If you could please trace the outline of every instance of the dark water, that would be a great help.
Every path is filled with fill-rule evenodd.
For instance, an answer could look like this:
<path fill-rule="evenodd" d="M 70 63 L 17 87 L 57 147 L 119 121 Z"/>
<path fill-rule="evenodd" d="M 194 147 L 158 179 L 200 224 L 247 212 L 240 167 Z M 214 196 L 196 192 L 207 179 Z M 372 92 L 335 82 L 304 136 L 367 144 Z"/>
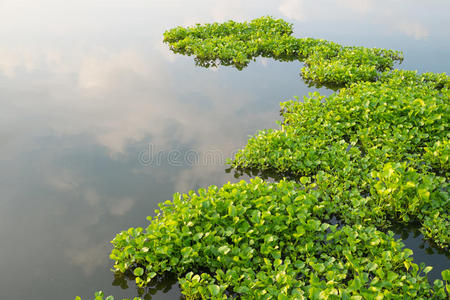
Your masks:
<path fill-rule="evenodd" d="M 395 237 L 401 239 L 405 245 L 405 247 L 413 250 L 413 254 L 414 262 L 420 265 L 421 263 L 434 267 L 428 274 L 429 283 L 433 283 L 437 279 L 442 279 L 441 272 L 446 269 L 450 269 L 450 252 L 438 248 L 431 244 L 430 241 L 424 240 L 423 235 L 418 231 L 418 226 L 411 225 L 406 227 L 400 227 L 398 226 L 393 229 L 396 234 Z"/>
<path fill-rule="evenodd" d="M 242 20 L 267 15 L 284 18 L 295 23 L 295 35 L 323 38 L 350 45 L 376 46 L 404 50 L 406 58 L 401 67 L 422 71 L 449 72 L 450 20 L 447 16 L 450 6 L 447 1 L 376 1 L 372 0 L 308 1 L 299 0 L 273 1 L 143 1 L 62 1 L 50 0 L 34 1 L 0 0 L 0 222 L 0 299 L 73 299 L 77 294 L 89 300 L 98 289 L 119 297 L 132 297 L 139 294 L 132 283 L 113 275 L 109 258 L 110 241 L 116 233 L 127 228 L 146 225 L 145 217 L 152 214 L 158 203 L 170 198 L 173 193 L 238 180 L 225 171 L 225 160 L 245 144 L 247 137 L 258 129 L 274 127 L 278 118 L 279 102 L 295 95 L 302 96 L 313 90 L 304 85 L 298 75 L 300 64 L 258 60 L 242 72 L 231 68 L 205 69 L 195 67 L 192 58 L 172 55 L 161 42 L 163 30 L 179 25 L 233 19 Z M 404 243 L 414 251 L 416 259 L 436 267 L 431 276 L 438 277 L 440 270 L 450 267 L 448 256 L 420 248 L 423 240 L 410 234 Z M 148 299 L 176 299 L 180 293 L 177 284 L 172 280 L 172 289 L 162 285 L 143 291 Z"/>

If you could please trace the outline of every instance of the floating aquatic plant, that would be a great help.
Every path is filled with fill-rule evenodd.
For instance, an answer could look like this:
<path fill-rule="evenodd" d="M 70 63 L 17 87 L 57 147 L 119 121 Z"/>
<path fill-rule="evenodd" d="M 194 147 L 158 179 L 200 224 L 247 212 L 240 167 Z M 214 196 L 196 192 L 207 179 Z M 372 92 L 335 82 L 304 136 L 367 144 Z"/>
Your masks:
<path fill-rule="evenodd" d="M 335 210 L 345 222 L 370 224 L 385 228 L 392 221 L 420 221 L 425 236 L 443 248 L 448 248 L 450 239 L 448 228 L 450 205 L 447 180 L 449 148 L 448 137 L 450 118 L 450 93 L 447 87 L 436 88 L 441 84 L 429 79 L 428 75 L 419 75 L 406 71 L 398 71 L 374 83 L 360 81 L 326 98 L 316 93 L 299 101 L 289 101 L 281 104 L 283 120 L 280 129 L 263 130 L 250 139 L 246 147 L 237 153 L 231 164 L 236 168 L 256 168 L 262 170 L 274 170 L 299 176 L 312 176 L 318 183 L 335 201 Z"/>
<path fill-rule="evenodd" d="M 92 299 L 97 300 L 113 300 L 115 299 L 114 296 L 105 296 L 103 291 L 97 291 L 96 293 L 95 291 L 94 298 Z M 138 297 L 134 297 L 133 300 L 140 300 L 142 299 Z M 77 300 L 81 300 L 81 297 L 78 296 L 74 299 Z M 131 300 L 126 298 L 125 298 L 121 300 Z"/>
<path fill-rule="evenodd" d="M 268 183 L 257 177 L 250 181 L 211 187 L 183 195 L 175 194 L 173 200 L 162 203 L 147 228 L 131 228 L 118 234 L 112 242 L 114 246 L 111 254 L 116 272 L 132 272 L 138 286 L 144 286 L 168 271 L 177 275 L 186 299 L 206 298 L 219 299 L 233 298 L 252 299 L 430 299 L 447 299 L 449 291 L 450 270 L 442 271 L 442 278 L 431 285 L 425 276 L 432 268 L 415 264 L 408 249 L 387 230 L 392 222 L 419 222 L 423 234 L 442 248 L 449 249 L 449 200 L 448 187 L 449 159 L 450 79 L 446 74 L 424 73 L 394 69 L 394 64 L 403 60 L 401 52 L 385 49 L 344 46 L 320 39 L 292 37 L 292 25 L 282 20 L 264 17 L 247 22 L 227 22 L 175 28 L 164 32 L 164 40 L 173 52 L 195 56 L 196 64 L 206 67 L 222 64 L 242 69 L 258 56 L 282 60 L 305 62 L 300 74 L 310 84 L 345 87 L 327 98 L 315 92 L 304 99 L 281 103 L 282 115 L 281 129 L 262 130 L 250 139 L 245 147 L 229 163 L 238 170 L 255 169 L 289 176 L 293 180 Z M 333 221 L 337 216 L 341 223 Z"/>
<path fill-rule="evenodd" d="M 164 32 L 164 42 L 168 43 L 172 51 L 186 55 L 193 55 L 197 64 L 206 67 L 221 65 L 232 66 L 241 69 L 247 66 L 251 61 L 260 56 L 281 60 L 300 60 L 306 64 L 301 71 L 302 76 L 311 83 L 330 84 L 334 86 L 347 84 L 359 81 L 375 81 L 381 72 L 392 69 L 395 62 L 401 62 L 403 58 L 402 54 L 397 51 L 374 48 L 343 46 L 326 40 L 309 38 L 297 38 L 292 36 L 292 25 L 280 19 L 274 19 L 270 17 L 264 17 L 241 23 L 232 21 L 192 26 L 187 28 L 179 27 Z"/>
<path fill-rule="evenodd" d="M 118 234 L 112 242 L 114 247 L 110 257 L 115 261 L 114 270 L 122 272 L 133 269 L 138 285 L 145 285 L 157 275 L 166 272 L 173 272 L 179 275 L 183 294 L 189 299 L 205 298 L 210 299 L 225 299 L 231 297 L 239 297 L 243 299 L 326 299 L 360 297 L 367 299 L 384 298 L 446 298 L 444 283 L 437 279 L 432 287 L 425 276 L 432 267 L 419 266 L 412 261 L 412 250 L 406 249 L 400 240 L 394 240 L 392 232 L 384 233 L 373 227 L 359 224 L 339 226 L 331 222 L 331 201 L 324 201 L 328 196 L 304 179 L 305 185 L 286 180 L 270 184 L 256 177 L 248 183 L 244 181 L 225 185 L 221 188 L 214 186 L 184 195 L 175 194 L 173 200 L 161 204 L 156 217 L 150 219 L 150 225 L 146 228 L 131 228 Z"/>

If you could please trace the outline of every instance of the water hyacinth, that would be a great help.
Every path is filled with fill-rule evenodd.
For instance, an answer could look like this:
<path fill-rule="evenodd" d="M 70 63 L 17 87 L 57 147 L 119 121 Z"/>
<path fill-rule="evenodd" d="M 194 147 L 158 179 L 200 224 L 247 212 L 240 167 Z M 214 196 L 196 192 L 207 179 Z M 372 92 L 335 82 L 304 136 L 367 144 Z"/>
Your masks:
<path fill-rule="evenodd" d="M 328 201 L 323 201 L 327 196 L 313 184 L 299 184 L 287 181 L 270 184 L 256 177 L 248 183 L 244 181 L 225 185 L 221 188 L 214 186 L 184 195 L 176 194 L 173 200 L 161 204 L 158 216 L 149 219 L 151 224 L 146 228 L 132 228 L 117 235 L 112 242 L 114 247 L 110 257 L 115 261 L 114 270 L 123 272 L 133 268 L 138 285 L 144 285 L 157 275 L 166 272 L 174 272 L 180 276 L 180 284 L 187 299 L 207 298 L 218 299 L 237 297 L 244 299 L 289 299 L 348 298 L 357 295 L 370 299 L 379 297 L 446 298 L 443 282 L 438 280 L 431 286 L 425 276 L 432 267 L 419 266 L 411 260 L 412 251 L 404 248 L 400 240 L 395 240 L 392 233 L 383 233 L 370 226 L 356 225 L 351 226 L 332 224 Z"/>
<path fill-rule="evenodd" d="M 103 291 L 97 291 L 96 293 L 95 291 L 94 298 L 92 299 L 97 300 L 113 300 L 115 299 L 114 296 L 105 296 Z M 138 297 L 134 297 L 133 300 L 140 300 L 142 299 Z M 76 297 L 75 300 L 81 300 L 81 298 L 80 297 Z M 121 300 L 131 300 L 126 298 L 125 298 Z"/>
<path fill-rule="evenodd" d="M 385 49 L 345 46 L 319 39 L 294 37 L 292 25 L 280 19 L 263 17 L 247 22 L 226 22 L 175 28 L 164 32 L 164 40 L 173 52 L 193 56 L 197 65 L 207 67 L 221 65 L 236 67 L 241 70 L 258 56 L 280 60 L 305 62 L 301 72 L 303 79 L 312 85 L 342 88 L 327 98 L 315 92 L 306 97 L 281 103 L 282 117 L 280 129 L 262 130 L 248 140 L 247 145 L 228 163 L 238 171 L 255 170 L 286 176 L 292 179 L 269 183 L 257 177 L 251 180 L 174 195 L 173 200 L 162 203 L 147 228 L 131 228 L 118 234 L 112 241 L 114 248 L 111 253 L 115 272 L 132 273 L 138 286 L 145 286 L 167 272 L 177 274 L 185 299 L 410 299 L 448 299 L 450 270 L 442 271 L 442 279 L 429 283 L 426 275 L 432 267 L 415 264 L 408 249 L 388 231 L 392 222 L 407 224 L 418 221 L 422 234 L 440 247 L 448 250 L 450 238 L 448 179 L 449 163 L 450 79 L 446 74 L 426 73 L 394 69 L 394 64 L 403 61 L 401 52 Z"/>
<path fill-rule="evenodd" d="M 250 139 L 245 148 L 238 152 L 231 163 L 234 168 L 256 168 L 262 170 L 270 169 L 299 176 L 317 176 L 319 172 L 327 175 L 316 179 L 318 184 L 336 199 L 336 211 L 347 223 L 367 223 L 381 227 L 389 226 L 389 220 L 405 222 L 417 221 L 421 223 L 424 235 L 443 248 L 448 248 L 450 240 L 448 229 L 450 225 L 448 215 L 450 207 L 447 178 L 449 149 L 448 140 L 450 113 L 449 103 L 450 95 L 447 86 L 440 86 L 439 80 L 429 80 L 427 75 L 418 75 L 409 71 L 398 71 L 374 83 L 366 82 L 356 83 L 326 98 L 316 93 L 299 101 L 289 101 L 281 104 L 283 118 L 280 130 L 263 130 Z"/>
<path fill-rule="evenodd" d="M 171 50 L 177 53 L 195 56 L 196 65 L 207 67 L 220 65 L 231 66 L 242 69 L 258 56 L 288 61 L 299 60 L 304 62 L 305 66 L 301 71 L 303 78 L 312 83 L 328 84 L 334 86 L 344 85 L 359 81 L 373 81 L 377 79 L 381 72 L 393 69 L 394 63 L 403 61 L 403 55 L 397 51 L 383 49 L 348 46 L 343 46 L 326 40 L 309 38 L 297 38 L 292 36 L 292 25 L 280 19 L 274 19 L 270 17 L 262 17 L 251 21 L 241 23 L 230 21 L 223 23 L 203 24 L 185 28 L 179 27 L 164 32 L 164 42 L 169 44 Z"/>

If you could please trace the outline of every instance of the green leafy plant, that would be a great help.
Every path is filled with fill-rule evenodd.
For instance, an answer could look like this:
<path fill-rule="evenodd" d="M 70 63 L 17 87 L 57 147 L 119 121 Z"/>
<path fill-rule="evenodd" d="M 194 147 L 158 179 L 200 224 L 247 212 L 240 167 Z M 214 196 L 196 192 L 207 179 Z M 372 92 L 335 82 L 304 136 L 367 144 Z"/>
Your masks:
<path fill-rule="evenodd" d="M 255 168 L 261 170 L 273 170 L 298 176 L 313 176 L 318 183 L 335 200 L 336 206 L 335 212 L 348 223 L 364 222 L 384 228 L 392 221 L 418 221 L 422 223 L 422 233 L 440 246 L 447 248 L 450 240 L 448 230 L 443 230 L 449 223 L 448 212 L 450 207 L 446 173 L 448 169 L 448 138 L 450 115 L 449 103 L 450 95 L 448 88 L 433 80 L 429 80 L 428 75 L 421 75 L 408 71 L 396 71 L 375 83 L 362 82 L 354 84 L 326 98 L 316 93 L 299 101 L 289 101 L 281 104 L 283 119 L 280 130 L 263 130 L 249 140 L 245 148 L 237 153 L 231 165 L 236 168 Z M 317 178 L 319 172 L 326 174 Z"/>
<path fill-rule="evenodd" d="M 343 46 L 325 40 L 308 38 L 296 38 L 292 36 L 292 25 L 280 19 L 274 19 L 270 17 L 262 17 L 251 21 L 241 23 L 230 21 L 221 24 L 217 23 L 192 26 L 187 28 L 179 27 L 164 32 L 164 42 L 169 44 L 172 51 L 186 55 L 194 55 L 197 65 L 207 67 L 220 65 L 231 66 L 242 69 L 258 56 L 290 61 L 295 60 L 304 61 L 305 66 L 301 71 L 302 77 L 312 84 L 322 84 L 336 86 L 344 85 L 359 81 L 373 81 L 377 79 L 381 72 L 392 69 L 395 62 L 401 62 L 403 58 L 402 54 L 397 51 L 374 48 Z"/>
<path fill-rule="evenodd" d="M 256 177 L 248 183 L 244 181 L 225 185 L 221 188 L 214 186 L 184 195 L 175 194 L 173 200 L 161 204 L 155 218 L 149 218 L 151 224 L 146 228 L 132 228 L 117 235 L 112 242 L 114 246 L 111 256 L 116 271 L 134 270 L 137 285 L 145 285 L 157 275 L 166 272 L 174 272 L 180 276 L 180 284 L 187 299 L 222 299 L 233 297 L 256 299 L 349 298 L 354 295 L 369 298 L 383 297 L 442 298 L 445 293 L 444 284 L 438 279 L 432 287 L 425 276 L 432 268 L 414 264 L 411 250 L 403 248 L 401 241 L 393 239 L 393 234 L 380 232 L 373 227 L 360 225 L 344 226 L 333 225 L 330 221 L 330 202 L 322 200 L 327 197 L 305 178 L 302 184 L 286 181 L 270 184 Z"/>
<path fill-rule="evenodd" d="M 94 295 L 94 300 L 114 300 L 114 297 L 112 296 L 108 296 L 105 298 L 103 291 L 96 291 Z M 132 299 L 135 300 L 141 300 L 141 298 L 137 297 L 136 297 Z M 78 296 L 74 299 L 77 300 L 81 300 L 81 297 Z M 126 298 L 125 298 L 122 300 L 130 300 Z"/>
<path fill-rule="evenodd" d="M 432 268 L 415 264 L 408 249 L 388 231 L 393 222 L 407 224 L 418 222 L 424 235 L 443 249 L 449 246 L 449 207 L 448 180 L 450 79 L 446 74 L 426 73 L 393 69 L 395 63 L 404 60 L 400 52 L 384 49 L 344 46 L 320 39 L 292 37 L 292 24 L 268 16 L 248 22 L 226 22 L 175 28 L 164 32 L 164 40 L 175 53 L 194 56 L 197 64 L 205 67 L 223 65 L 242 69 L 258 56 L 305 63 L 301 71 L 303 78 L 312 85 L 342 87 L 338 92 L 327 97 L 314 93 L 303 99 L 281 103 L 282 118 L 279 129 L 262 130 L 248 140 L 247 144 L 229 163 L 236 171 L 256 170 L 292 179 L 269 183 L 257 177 L 249 182 L 227 184 L 220 188 L 213 186 L 183 195 L 175 194 L 173 200 L 162 203 L 147 228 L 131 228 L 118 234 L 112 241 L 114 248 L 111 253 L 115 272 L 133 274 L 138 287 L 146 286 L 163 274 L 172 273 L 177 275 L 186 299 L 222 299 L 231 298 L 254 299 L 448 299 L 450 270 L 442 272 L 442 280 L 437 280 L 431 285 L 425 276 Z"/>

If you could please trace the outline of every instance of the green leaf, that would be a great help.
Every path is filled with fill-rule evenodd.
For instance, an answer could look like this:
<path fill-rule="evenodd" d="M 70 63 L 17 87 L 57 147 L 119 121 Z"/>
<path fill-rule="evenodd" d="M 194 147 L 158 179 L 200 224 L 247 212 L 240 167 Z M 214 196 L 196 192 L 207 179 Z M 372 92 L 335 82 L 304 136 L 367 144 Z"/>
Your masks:
<path fill-rule="evenodd" d="M 223 255 L 229 254 L 228 253 L 232 250 L 227 246 L 226 245 L 224 246 L 219 247 L 218 251 Z"/>
<path fill-rule="evenodd" d="M 139 267 L 135 269 L 133 273 L 134 275 L 138 277 L 143 275 L 144 273 L 144 269 L 140 267 Z"/>
<path fill-rule="evenodd" d="M 208 290 L 211 292 L 212 296 L 218 296 L 220 292 L 220 287 L 217 285 L 208 285 Z"/>
<path fill-rule="evenodd" d="M 447 269 L 441 272 L 443 280 L 448 281 L 450 281 L 450 269 Z"/>

